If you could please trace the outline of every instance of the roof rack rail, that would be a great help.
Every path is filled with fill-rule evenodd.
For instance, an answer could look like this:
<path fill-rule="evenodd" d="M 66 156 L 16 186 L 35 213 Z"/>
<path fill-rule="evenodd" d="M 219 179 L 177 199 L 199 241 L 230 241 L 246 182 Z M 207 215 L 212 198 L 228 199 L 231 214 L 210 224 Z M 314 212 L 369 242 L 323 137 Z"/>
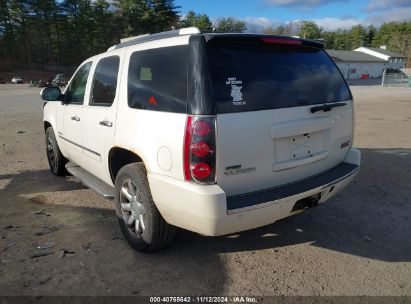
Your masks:
<path fill-rule="evenodd" d="M 183 28 L 178 30 L 174 30 L 168 31 L 152 34 L 148 34 L 122 39 L 120 44 L 115 45 L 109 48 L 108 51 L 121 48 L 146 42 L 153 41 L 161 39 L 175 37 L 179 36 L 197 34 L 201 34 L 201 32 L 198 28 L 194 27 L 190 27 L 188 28 Z"/>

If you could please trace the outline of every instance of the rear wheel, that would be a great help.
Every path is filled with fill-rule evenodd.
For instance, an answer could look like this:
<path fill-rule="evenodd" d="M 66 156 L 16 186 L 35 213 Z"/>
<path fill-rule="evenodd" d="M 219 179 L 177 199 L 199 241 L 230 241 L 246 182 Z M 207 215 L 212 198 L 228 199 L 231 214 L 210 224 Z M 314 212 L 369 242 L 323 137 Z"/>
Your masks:
<path fill-rule="evenodd" d="M 128 243 L 135 249 L 141 252 L 150 252 L 158 250 L 167 246 L 173 239 L 176 232 L 176 228 L 165 221 L 154 204 L 149 187 L 145 168 L 142 163 L 134 163 L 125 166 L 120 170 L 116 178 L 115 185 L 115 192 L 116 212 L 120 227 Z"/>
<path fill-rule="evenodd" d="M 67 159 L 63 156 L 58 146 L 58 144 L 55 137 L 54 131 L 52 127 L 48 127 L 46 131 L 46 141 L 47 157 L 50 169 L 54 175 L 61 176 L 66 174 L 65 165 L 67 163 Z"/>

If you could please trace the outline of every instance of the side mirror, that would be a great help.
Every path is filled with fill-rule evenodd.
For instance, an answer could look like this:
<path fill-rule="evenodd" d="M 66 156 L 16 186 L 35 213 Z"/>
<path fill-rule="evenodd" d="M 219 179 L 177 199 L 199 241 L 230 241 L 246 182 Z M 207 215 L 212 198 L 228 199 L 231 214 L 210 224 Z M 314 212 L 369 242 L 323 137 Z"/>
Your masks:
<path fill-rule="evenodd" d="M 43 89 L 42 90 L 40 93 L 41 98 L 46 101 L 61 101 L 62 99 L 62 95 L 60 89 L 57 87 L 47 87 Z"/>

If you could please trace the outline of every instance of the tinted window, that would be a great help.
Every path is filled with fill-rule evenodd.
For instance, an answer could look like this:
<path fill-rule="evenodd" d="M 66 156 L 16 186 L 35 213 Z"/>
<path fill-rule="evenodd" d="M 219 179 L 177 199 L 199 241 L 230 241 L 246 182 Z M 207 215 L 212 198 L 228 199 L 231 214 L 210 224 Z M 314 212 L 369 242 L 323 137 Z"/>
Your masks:
<path fill-rule="evenodd" d="M 352 99 L 349 90 L 337 68 L 323 50 L 306 47 L 288 47 L 254 43 L 220 43 L 207 46 L 207 53 L 212 83 L 212 94 L 218 113 L 224 113 L 250 111 L 302 106 L 347 100 Z"/>
<path fill-rule="evenodd" d="M 130 107 L 141 109 L 182 113 L 186 113 L 187 87 L 187 46 L 176 46 L 135 52 L 131 55 L 130 60 L 128 78 L 128 102 Z"/>
<path fill-rule="evenodd" d="M 77 72 L 73 78 L 65 94 L 65 101 L 66 103 L 77 104 L 83 104 L 84 100 L 84 98 L 87 82 L 88 77 L 92 63 L 90 62 L 85 64 L 77 71 Z"/>
<path fill-rule="evenodd" d="M 91 105 L 107 106 L 111 106 L 114 100 L 116 93 L 118 72 L 119 68 L 119 56 L 111 56 L 113 57 L 102 58 L 98 63 L 95 70 L 92 87 L 92 92 Z"/>

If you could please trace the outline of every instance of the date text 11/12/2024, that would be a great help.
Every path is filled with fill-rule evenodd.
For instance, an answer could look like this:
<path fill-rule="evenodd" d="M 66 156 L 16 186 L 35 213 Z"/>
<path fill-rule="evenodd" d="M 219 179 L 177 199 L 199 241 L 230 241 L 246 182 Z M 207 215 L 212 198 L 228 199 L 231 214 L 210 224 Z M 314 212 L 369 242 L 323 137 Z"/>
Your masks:
<path fill-rule="evenodd" d="M 170 297 L 150 297 L 150 303 L 258 303 L 257 298 L 253 297 L 241 296 L 226 297 L 226 296 L 217 297 L 209 296 L 184 297 L 183 297 L 172 296 Z"/>

